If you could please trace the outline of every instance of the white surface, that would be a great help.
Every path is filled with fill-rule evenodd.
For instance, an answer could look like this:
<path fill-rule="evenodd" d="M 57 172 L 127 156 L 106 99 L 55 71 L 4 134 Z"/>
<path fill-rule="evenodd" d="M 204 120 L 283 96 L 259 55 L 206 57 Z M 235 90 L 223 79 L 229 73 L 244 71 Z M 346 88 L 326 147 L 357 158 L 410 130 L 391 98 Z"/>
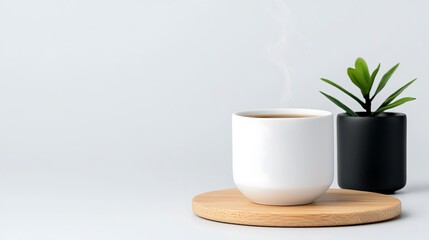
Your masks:
<path fill-rule="evenodd" d="M 221 239 L 379 239 L 427 239 L 429 218 L 429 187 L 427 138 L 429 131 L 427 121 L 428 95 L 429 18 L 427 1 L 379 0 L 344 1 L 340 0 L 313 1 L 292 0 L 286 2 L 289 11 L 275 2 L 262 0 L 123 0 L 0 0 L 0 239 Z M 375 101 L 380 102 L 399 87 L 415 77 L 419 78 L 402 96 L 417 96 L 417 101 L 396 108 L 408 114 L 408 185 L 397 195 L 403 202 L 403 218 L 386 223 L 351 227 L 290 229 L 244 227 L 205 221 L 194 216 L 191 211 L 191 198 L 204 191 L 233 187 L 231 156 L 231 113 L 247 109 L 285 106 L 296 107 L 323 109 L 336 113 L 341 111 L 317 92 L 323 90 L 358 108 L 348 97 L 318 79 L 324 77 L 337 81 L 355 93 L 357 89 L 347 80 L 346 69 L 359 56 L 365 57 L 372 69 L 381 61 L 381 73 L 401 61 L 398 71 Z M 279 66 L 283 66 L 281 60 L 285 60 L 288 71 L 284 73 Z M 285 84 L 284 76 L 289 76 L 289 83 Z M 281 26 L 287 29 L 284 34 L 280 30 Z"/>
<path fill-rule="evenodd" d="M 331 112 L 309 109 L 289 109 L 268 109 L 240 112 L 232 115 L 232 144 L 233 178 L 235 184 L 242 194 L 254 202 L 262 204 L 275 205 L 298 205 L 311 203 L 325 192 L 332 184 L 334 173 L 334 151 L 333 116 Z M 306 115 L 311 117 L 297 118 L 259 118 L 254 116 L 273 115 Z"/>

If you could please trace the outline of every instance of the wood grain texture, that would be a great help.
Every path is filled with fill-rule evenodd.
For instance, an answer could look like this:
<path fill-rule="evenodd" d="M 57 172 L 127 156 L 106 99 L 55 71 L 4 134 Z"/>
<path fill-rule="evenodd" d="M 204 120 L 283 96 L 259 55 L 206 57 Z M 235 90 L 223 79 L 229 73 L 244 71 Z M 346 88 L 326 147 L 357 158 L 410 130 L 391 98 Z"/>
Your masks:
<path fill-rule="evenodd" d="M 204 193 L 194 197 L 193 202 L 193 210 L 196 215 L 211 220 L 228 223 L 258 226 L 297 227 L 328 226 L 354 225 L 378 222 L 388 220 L 397 217 L 401 211 L 401 202 L 396 198 L 389 196 L 375 193 L 360 191 L 341 189 L 330 189 L 322 196 L 313 203 L 308 205 L 294 206 L 272 206 L 255 204 L 251 202 L 246 198 L 236 189 L 228 189 Z"/>

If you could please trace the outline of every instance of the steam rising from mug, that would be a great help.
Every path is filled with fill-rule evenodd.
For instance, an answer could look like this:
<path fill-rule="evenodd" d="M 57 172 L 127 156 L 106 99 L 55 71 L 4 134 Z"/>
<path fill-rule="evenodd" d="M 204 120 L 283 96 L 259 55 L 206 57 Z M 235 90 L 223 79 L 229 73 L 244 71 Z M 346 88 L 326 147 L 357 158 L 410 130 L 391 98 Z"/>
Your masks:
<path fill-rule="evenodd" d="M 291 81 L 291 75 L 287 66 L 290 66 L 294 59 L 302 58 L 302 54 L 309 51 L 309 41 L 306 39 L 296 30 L 294 21 L 288 8 L 284 0 L 272 0 L 268 3 L 267 10 L 270 15 L 278 26 L 277 28 L 276 37 L 271 40 L 265 45 L 264 52 L 267 58 L 270 60 L 282 70 L 284 77 L 284 88 L 282 96 L 282 104 L 286 107 L 291 95 L 292 82 Z"/>

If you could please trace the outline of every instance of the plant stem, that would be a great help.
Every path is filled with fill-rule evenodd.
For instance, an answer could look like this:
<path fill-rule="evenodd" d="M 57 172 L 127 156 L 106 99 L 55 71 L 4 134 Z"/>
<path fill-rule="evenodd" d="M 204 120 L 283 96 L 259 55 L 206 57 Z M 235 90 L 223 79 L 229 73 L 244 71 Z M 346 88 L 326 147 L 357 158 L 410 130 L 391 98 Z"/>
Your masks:
<path fill-rule="evenodd" d="M 364 96 L 365 100 L 365 104 L 366 116 L 371 116 L 371 103 L 372 101 L 369 96 Z"/>

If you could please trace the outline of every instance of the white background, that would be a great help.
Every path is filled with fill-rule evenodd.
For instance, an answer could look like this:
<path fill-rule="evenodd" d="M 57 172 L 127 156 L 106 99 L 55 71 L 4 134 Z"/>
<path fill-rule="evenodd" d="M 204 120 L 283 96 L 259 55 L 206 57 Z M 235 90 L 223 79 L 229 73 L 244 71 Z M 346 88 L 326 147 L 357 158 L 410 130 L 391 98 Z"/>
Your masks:
<path fill-rule="evenodd" d="M 429 19 L 426 1 L 339 1 L 286 1 L 285 5 L 274 0 L 168 0 L 124 1 L 78 0 L 47 1 L 0 0 L 0 239 L 252 239 L 319 238 L 324 239 L 385 237 L 403 239 L 405 235 L 423 239 L 427 233 L 429 210 L 425 201 L 429 197 L 428 154 L 427 139 L 429 128 L 427 121 L 428 91 Z M 383 73 L 396 63 L 402 64 L 377 101 L 378 105 L 389 94 L 416 76 L 419 80 L 402 95 L 418 97 L 416 101 L 396 108 L 408 114 L 408 185 L 396 195 L 403 201 L 403 216 L 397 220 L 373 225 L 333 228 L 261 228 L 230 225 L 207 221 L 194 216 L 191 210 L 191 199 L 196 193 L 232 187 L 230 114 L 239 110 L 270 107 L 298 107 L 324 109 L 337 113 L 341 111 L 317 92 L 323 89 L 355 107 L 359 107 L 337 90 L 321 82 L 319 77 L 327 77 L 358 93 L 357 89 L 347 80 L 346 69 L 359 56 L 364 57 L 372 69 L 381 61 Z M 281 67 L 282 63 L 287 65 L 287 75 Z"/>

